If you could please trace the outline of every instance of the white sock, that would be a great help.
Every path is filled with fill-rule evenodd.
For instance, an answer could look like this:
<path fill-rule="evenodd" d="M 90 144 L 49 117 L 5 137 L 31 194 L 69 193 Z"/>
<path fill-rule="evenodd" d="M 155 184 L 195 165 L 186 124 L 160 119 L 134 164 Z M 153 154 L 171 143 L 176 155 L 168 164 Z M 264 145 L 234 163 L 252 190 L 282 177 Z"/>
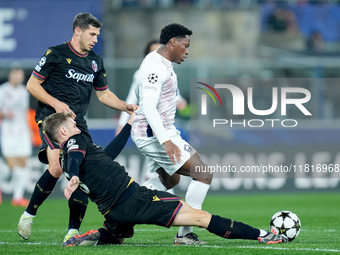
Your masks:
<path fill-rule="evenodd" d="M 32 215 L 25 211 L 23 214 L 24 216 L 34 218 L 35 216 L 36 215 Z"/>
<path fill-rule="evenodd" d="M 68 230 L 67 235 L 71 234 L 73 231 L 78 231 L 78 229 L 77 229 L 72 228 Z"/>
<path fill-rule="evenodd" d="M 150 189 L 155 190 L 163 191 L 167 191 L 167 188 L 163 185 L 158 176 L 153 178 L 152 178 L 142 184 L 142 186 L 144 186 Z"/>
<path fill-rule="evenodd" d="M 192 180 L 189 185 L 186 193 L 185 200 L 192 208 L 197 209 L 201 209 L 202 207 L 203 202 L 210 187 L 210 185 L 198 181 Z M 187 234 L 188 233 L 193 232 L 193 227 L 191 226 L 181 226 L 178 232 L 178 236 L 183 236 Z"/>
<path fill-rule="evenodd" d="M 28 172 L 26 168 L 24 167 L 14 167 L 13 172 L 13 179 L 14 188 L 13 195 L 13 199 L 20 199 L 24 197 L 24 195 L 26 187 L 27 178 Z"/>
<path fill-rule="evenodd" d="M 267 235 L 268 232 L 264 230 L 260 229 L 260 232 L 259 237 L 263 237 L 263 236 Z"/>

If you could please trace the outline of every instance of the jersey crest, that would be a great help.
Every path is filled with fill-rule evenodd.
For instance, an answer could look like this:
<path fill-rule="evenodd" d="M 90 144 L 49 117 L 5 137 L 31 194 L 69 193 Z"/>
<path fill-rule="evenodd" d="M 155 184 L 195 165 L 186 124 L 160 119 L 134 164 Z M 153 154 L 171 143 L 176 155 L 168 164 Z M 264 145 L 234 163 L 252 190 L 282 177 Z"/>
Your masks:
<path fill-rule="evenodd" d="M 94 72 L 97 72 L 98 70 L 98 66 L 95 60 L 93 60 L 92 63 L 92 68 Z"/>

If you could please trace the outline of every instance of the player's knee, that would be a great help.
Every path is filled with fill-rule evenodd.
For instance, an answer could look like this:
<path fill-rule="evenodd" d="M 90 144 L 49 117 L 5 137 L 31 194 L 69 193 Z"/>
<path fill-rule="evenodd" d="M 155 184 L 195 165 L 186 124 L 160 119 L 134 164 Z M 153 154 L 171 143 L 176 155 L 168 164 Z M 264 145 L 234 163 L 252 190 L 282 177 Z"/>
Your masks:
<path fill-rule="evenodd" d="M 63 172 L 62 168 L 61 168 L 59 163 L 54 163 L 56 164 L 49 164 L 49 165 L 48 169 L 50 173 L 53 177 L 58 178 L 63 174 Z"/>
<path fill-rule="evenodd" d="M 160 179 L 163 184 L 167 189 L 171 189 L 172 188 L 178 184 L 180 180 L 180 176 L 175 174 L 176 175 L 169 176 L 166 178 L 160 178 Z"/>
<path fill-rule="evenodd" d="M 211 173 L 200 173 L 200 175 L 194 178 L 193 179 L 200 182 L 207 184 L 211 184 L 212 178 L 213 178 L 213 174 Z"/>
<path fill-rule="evenodd" d="M 194 212 L 195 226 L 206 228 L 208 226 L 211 219 L 211 214 L 205 211 L 197 209 L 194 209 Z"/>

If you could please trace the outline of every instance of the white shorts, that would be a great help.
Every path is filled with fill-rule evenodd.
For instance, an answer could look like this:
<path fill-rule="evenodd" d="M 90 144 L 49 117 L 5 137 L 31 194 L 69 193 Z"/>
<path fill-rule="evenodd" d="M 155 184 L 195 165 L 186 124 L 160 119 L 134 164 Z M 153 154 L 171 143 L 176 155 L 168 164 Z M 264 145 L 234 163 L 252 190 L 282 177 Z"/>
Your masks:
<path fill-rule="evenodd" d="M 171 141 L 180 148 L 182 156 L 181 157 L 181 162 L 174 165 L 167 154 L 164 149 L 164 145 L 161 145 L 156 137 L 151 137 L 147 138 L 141 137 L 140 138 L 132 136 L 132 140 L 141 152 L 146 158 L 150 172 L 155 172 L 157 169 L 162 168 L 170 175 L 172 175 L 183 166 L 184 163 L 189 160 L 192 155 L 197 151 L 188 144 L 180 135 L 181 132 L 177 131 L 177 135 L 171 136 Z"/>
<path fill-rule="evenodd" d="M 7 137 L 3 135 L 1 141 L 0 140 L 2 154 L 5 158 L 14 157 L 27 157 L 31 156 L 32 152 L 32 143 L 30 135 L 11 136 L 7 136 Z"/>

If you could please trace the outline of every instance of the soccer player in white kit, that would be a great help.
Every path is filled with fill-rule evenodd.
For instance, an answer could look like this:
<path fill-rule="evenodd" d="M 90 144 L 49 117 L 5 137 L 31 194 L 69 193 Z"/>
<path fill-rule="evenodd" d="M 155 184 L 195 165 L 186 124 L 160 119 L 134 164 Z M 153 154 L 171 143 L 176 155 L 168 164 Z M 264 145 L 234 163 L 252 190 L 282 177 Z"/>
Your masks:
<path fill-rule="evenodd" d="M 193 32 L 180 24 L 170 24 L 162 29 L 160 37 L 160 47 L 146 56 L 140 67 L 137 95 L 139 99 L 139 107 L 133 120 L 131 134 L 132 139 L 141 152 L 146 158 L 151 172 L 157 172 L 158 176 L 147 181 L 143 185 L 151 189 L 164 190 L 169 189 L 178 184 L 181 175 L 190 176 L 190 167 L 201 166 L 205 165 L 198 154 L 180 135 L 180 131 L 178 131 L 174 125 L 176 109 L 178 98 L 177 76 L 173 69 L 173 62 L 179 64 L 184 61 L 189 53 L 188 48 L 190 45 L 190 36 Z M 200 209 L 210 186 L 212 178 L 212 174 L 208 172 L 199 174 L 194 177 L 188 187 L 185 198 L 186 202 L 192 207 L 196 209 Z M 198 239 L 191 226 L 181 226 L 175 238 L 174 244 L 200 244 L 207 243 Z"/>
<path fill-rule="evenodd" d="M 138 84 L 139 76 L 139 69 L 137 69 L 133 75 L 133 79 L 129 90 L 128 95 L 125 101 L 129 104 L 134 104 L 138 105 L 138 99 L 135 92 L 138 87 L 137 84 Z M 151 39 L 146 45 L 144 51 L 144 57 L 149 54 L 149 53 L 158 49 L 160 45 L 156 39 Z M 130 115 L 129 114 L 125 112 L 121 112 L 120 117 L 118 122 L 118 126 L 116 129 L 116 136 L 128 121 L 130 117 Z M 185 99 L 179 94 L 179 101 L 177 105 L 177 110 L 182 110 L 187 107 L 187 103 Z"/>
<path fill-rule="evenodd" d="M 0 86 L 0 109 L 1 127 L 1 150 L 8 166 L 13 171 L 13 179 L 14 189 L 12 203 L 13 206 L 19 206 L 26 207 L 29 201 L 24 198 L 28 174 L 27 159 L 32 153 L 31 131 L 28 122 L 28 117 L 27 113 L 29 105 L 29 94 L 23 84 L 24 78 L 24 71 L 21 69 L 12 69 L 9 74 L 8 81 Z"/>

